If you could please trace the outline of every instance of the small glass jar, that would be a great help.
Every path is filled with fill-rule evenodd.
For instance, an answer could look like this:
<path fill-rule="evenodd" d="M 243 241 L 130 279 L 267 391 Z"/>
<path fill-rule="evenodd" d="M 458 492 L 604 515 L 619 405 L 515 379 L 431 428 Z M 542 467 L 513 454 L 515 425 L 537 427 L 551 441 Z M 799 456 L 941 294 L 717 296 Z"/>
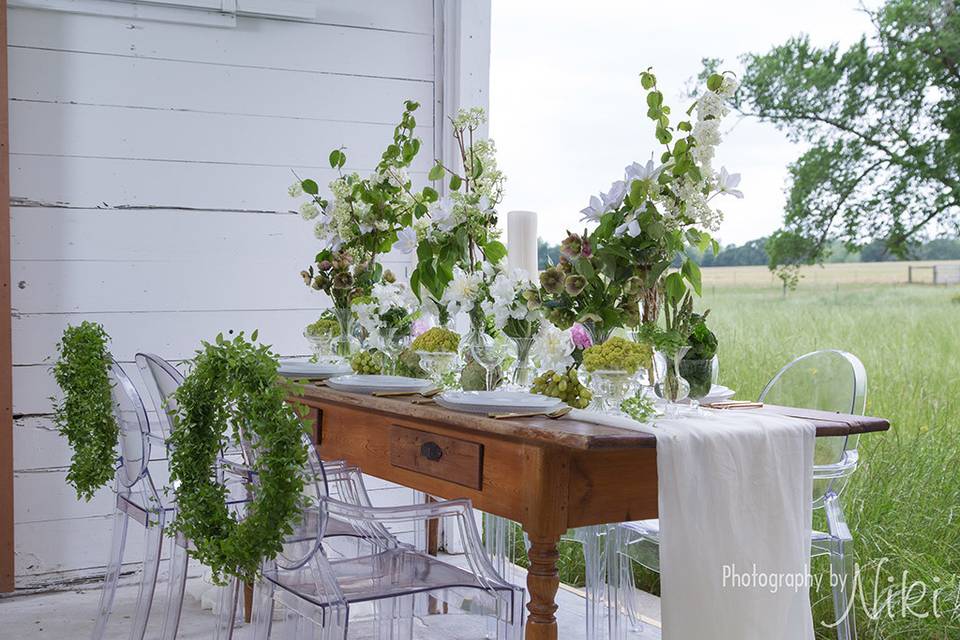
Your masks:
<path fill-rule="evenodd" d="M 666 414 L 669 418 L 680 414 L 683 407 L 679 404 L 689 396 L 690 384 L 681 374 L 680 366 L 690 347 L 683 347 L 673 355 L 661 354 L 653 360 L 657 369 L 655 389 L 656 394 L 667 402 Z"/>

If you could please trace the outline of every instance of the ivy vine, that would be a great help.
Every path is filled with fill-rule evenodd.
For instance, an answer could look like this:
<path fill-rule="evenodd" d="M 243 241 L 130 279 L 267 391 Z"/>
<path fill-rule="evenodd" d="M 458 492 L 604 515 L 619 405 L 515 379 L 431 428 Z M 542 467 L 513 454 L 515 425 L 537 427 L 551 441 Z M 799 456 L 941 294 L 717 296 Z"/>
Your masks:
<path fill-rule="evenodd" d="M 107 347 L 110 338 L 101 325 L 85 321 L 78 326 L 68 326 L 57 346 L 58 359 L 52 368 L 53 376 L 64 394 L 62 399 L 51 398 L 54 404 L 54 422 L 60 434 L 66 437 L 73 451 L 70 468 L 65 479 L 75 488 L 78 498 L 89 501 L 97 490 L 113 480 L 117 458 L 115 450 L 120 430 L 114 417 L 108 368 L 112 360 Z"/>
<path fill-rule="evenodd" d="M 249 341 L 241 334 L 229 341 L 219 334 L 213 344 L 204 342 L 193 362 L 193 369 L 175 393 L 179 409 L 176 428 L 171 435 L 171 479 L 179 482 L 175 489 L 178 510 L 171 529 L 183 533 L 196 547 L 195 557 L 211 569 L 215 579 L 221 581 L 228 574 L 252 581 L 259 572 L 261 560 L 281 552 L 284 538 L 292 533 L 301 511 L 300 497 L 304 486 L 303 468 L 307 460 L 307 451 L 303 441 L 304 426 L 292 407 L 285 401 L 292 389 L 278 383 L 277 359 L 268 346 L 256 344 L 256 330 Z M 256 493 L 241 516 L 230 512 L 227 503 L 228 488 L 217 480 L 216 467 L 223 448 L 230 443 L 239 445 L 241 432 L 257 451 L 252 467 L 259 477 Z"/>

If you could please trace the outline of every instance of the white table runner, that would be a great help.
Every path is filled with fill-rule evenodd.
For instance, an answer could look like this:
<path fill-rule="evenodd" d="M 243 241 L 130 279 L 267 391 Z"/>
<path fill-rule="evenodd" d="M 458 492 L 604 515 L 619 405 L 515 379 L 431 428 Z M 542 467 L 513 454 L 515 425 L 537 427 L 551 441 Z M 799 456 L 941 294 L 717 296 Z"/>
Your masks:
<path fill-rule="evenodd" d="M 579 411 L 569 414 L 575 419 L 648 432 L 657 436 L 659 492 L 662 633 L 665 640 L 811 640 L 814 636 L 808 586 L 812 517 L 812 479 L 815 427 L 810 421 L 745 410 L 717 412 L 671 419 L 657 418 L 655 427 L 626 418 Z"/>

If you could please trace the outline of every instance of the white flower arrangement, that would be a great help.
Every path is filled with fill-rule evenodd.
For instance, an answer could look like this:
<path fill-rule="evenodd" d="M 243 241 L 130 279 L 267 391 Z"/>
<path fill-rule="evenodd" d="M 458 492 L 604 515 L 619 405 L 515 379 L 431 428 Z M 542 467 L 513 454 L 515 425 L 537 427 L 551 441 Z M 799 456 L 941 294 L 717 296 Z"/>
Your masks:
<path fill-rule="evenodd" d="M 487 294 L 487 290 L 485 286 L 485 275 L 483 271 L 469 272 L 455 266 L 453 277 L 443 294 L 441 301 L 452 318 L 461 312 L 470 313 L 478 305 L 482 303 Z"/>
<path fill-rule="evenodd" d="M 497 273 L 489 286 L 489 295 L 481 304 L 483 311 L 488 315 L 493 317 L 495 327 L 512 338 L 533 337 L 537 332 L 542 315 L 539 305 L 529 306 L 526 293 L 536 288 L 526 271 L 517 268 L 511 273 L 504 270 Z"/>
<path fill-rule="evenodd" d="M 377 335 L 381 327 L 390 326 L 400 329 L 409 328 L 418 305 L 416 298 L 404 283 L 384 281 L 373 285 L 369 299 L 354 304 L 353 309 L 357 316 L 357 320 L 361 327 L 371 335 Z M 388 276 L 393 276 L 387 272 Z"/>
<path fill-rule="evenodd" d="M 544 320 L 541 325 L 533 347 L 533 358 L 538 364 L 541 371 L 554 371 L 561 372 L 566 370 L 573 365 L 575 361 L 573 356 L 576 346 L 569 329 L 561 330 L 551 323 Z"/>

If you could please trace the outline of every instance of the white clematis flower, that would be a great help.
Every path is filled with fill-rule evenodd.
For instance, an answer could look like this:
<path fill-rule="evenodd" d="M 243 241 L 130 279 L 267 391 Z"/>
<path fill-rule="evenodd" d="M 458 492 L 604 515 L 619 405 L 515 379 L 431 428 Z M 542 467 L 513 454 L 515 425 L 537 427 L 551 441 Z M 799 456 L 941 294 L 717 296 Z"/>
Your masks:
<path fill-rule="evenodd" d="M 418 241 L 418 235 L 416 230 L 412 227 L 408 227 L 398 231 L 398 238 L 395 246 L 403 253 L 408 255 L 417 249 Z"/>
<path fill-rule="evenodd" d="M 730 174 L 725 167 L 721 167 L 721 170 L 717 180 L 717 189 L 719 193 L 729 194 L 741 199 L 744 197 L 744 193 L 736 188 L 739 184 L 741 180 L 741 173 Z"/>
<path fill-rule="evenodd" d="M 606 206 L 599 196 L 590 196 L 590 202 L 589 206 L 581 210 L 582 217 L 581 220 L 590 221 L 599 221 L 601 217 L 606 210 Z"/>
<path fill-rule="evenodd" d="M 637 162 L 633 162 L 625 168 L 625 178 L 627 185 L 635 180 L 656 180 L 665 167 L 662 165 L 657 166 L 652 158 L 647 163 L 642 165 Z"/>

